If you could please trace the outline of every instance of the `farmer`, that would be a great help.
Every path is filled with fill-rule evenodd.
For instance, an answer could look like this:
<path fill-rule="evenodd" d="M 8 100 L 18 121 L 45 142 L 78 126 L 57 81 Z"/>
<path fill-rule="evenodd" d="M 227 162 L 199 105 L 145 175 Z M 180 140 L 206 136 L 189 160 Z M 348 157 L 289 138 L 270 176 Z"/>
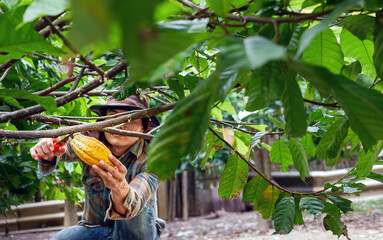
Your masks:
<path fill-rule="evenodd" d="M 85 191 L 84 210 L 82 218 L 78 225 L 67 228 L 54 235 L 51 239 L 79 240 L 86 239 L 96 240 L 115 239 L 157 239 L 164 228 L 164 221 L 157 218 L 157 205 L 156 192 L 158 181 L 156 176 L 146 172 L 146 154 L 148 142 L 141 138 L 113 134 L 105 132 L 94 131 L 82 133 L 100 140 L 110 149 L 113 155 L 109 155 L 109 159 L 117 168 L 112 167 L 100 160 L 101 168 L 95 165 L 91 166 L 83 163 L 83 182 Z M 31 148 L 31 157 L 37 160 L 37 153 L 41 158 L 38 163 L 40 175 L 46 175 L 52 172 L 60 160 L 81 161 L 68 144 L 60 148 L 58 152 L 52 154 L 53 146 L 53 139 L 45 138 Z M 100 116 L 111 115 L 127 111 L 145 109 L 149 107 L 147 98 L 135 94 L 121 101 L 110 98 L 105 105 L 94 105 L 89 108 Z M 155 117 L 134 120 L 119 127 L 120 129 L 144 133 L 148 131 L 151 126 L 158 126 L 160 121 Z"/>

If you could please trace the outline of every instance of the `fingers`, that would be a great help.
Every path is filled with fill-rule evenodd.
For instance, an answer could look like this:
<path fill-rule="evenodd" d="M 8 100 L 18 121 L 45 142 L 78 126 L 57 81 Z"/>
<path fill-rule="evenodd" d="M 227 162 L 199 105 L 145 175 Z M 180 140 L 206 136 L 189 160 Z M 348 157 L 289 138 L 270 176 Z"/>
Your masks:
<path fill-rule="evenodd" d="M 53 157 L 53 139 L 46 138 L 42 140 L 33 147 L 31 149 L 31 156 L 36 160 L 38 160 L 39 157 L 37 155 L 46 160 L 47 160 L 52 157 Z"/>
<path fill-rule="evenodd" d="M 124 175 L 126 174 L 127 170 L 125 166 L 115 157 L 113 155 L 109 155 L 109 160 L 114 164 L 118 171 L 124 173 Z"/>

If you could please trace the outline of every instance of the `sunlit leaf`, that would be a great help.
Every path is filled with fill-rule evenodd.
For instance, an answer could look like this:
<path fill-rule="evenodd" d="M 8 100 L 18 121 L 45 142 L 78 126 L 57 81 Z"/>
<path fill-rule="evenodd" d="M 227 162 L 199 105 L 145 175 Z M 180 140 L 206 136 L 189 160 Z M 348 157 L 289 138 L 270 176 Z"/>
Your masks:
<path fill-rule="evenodd" d="M 254 202 L 256 205 L 258 201 L 260 195 L 265 191 L 269 184 L 264 178 L 259 175 L 256 175 L 244 186 L 243 199 L 244 202 Z"/>
<path fill-rule="evenodd" d="M 255 210 L 259 211 L 262 215 L 262 219 L 267 219 L 271 216 L 273 215 L 275 208 L 276 200 L 277 202 L 280 192 L 280 190 L 272 185 L 269 185 L 263 193 L 259 195 L 259 198 L 257 203 L 255 207 Z"/>
<path fill-rule="evenodd" d="M 0 96 L 4 96 L 16 98 L 26 99 L 34 101 L 39 104 L 40 104 L 47 110 L 51 111 L 55 111 L 57 108 L 56 103 L 53 97 L 48 96 L 44 97 L 36 95 L 24 90 L 18 89 L 0 89 Z"/>
<path fill-rule="evenodd" d="M 305 183 L 305 178 L 309 176 L 309 169 L 307 157 L 306 153 L 303 147 L 298 140 L 294 138 L 290 138 L 288 143 L 289 147 L 293 160 L 295 168 L 297 169 L 300 175 L 300 177 Z"/>
<path fill-rule="evenodd" d="M 35 20 L 36 18 L 48 15 L 49 16 L 54 16 L 60 14 L 66 10 L 66 9 L 69 5 L 70 1 L 68 0 L 36 0 L 30 5 L 29 5 L 25 12 L 23 16 L 23 21 L 25 22 L 29 22 Z"/>
<path fill-rule="evenodd" d="M 364 149 L 360 149 L 358 156 L 358 161 L 356 167 L 356 169 L 359 179 L 363 179 L 369 175 L 382 148 L 382 141 L 378 141 L 377 145 L 371 150 L 367 151 L 367 154 Z"/>

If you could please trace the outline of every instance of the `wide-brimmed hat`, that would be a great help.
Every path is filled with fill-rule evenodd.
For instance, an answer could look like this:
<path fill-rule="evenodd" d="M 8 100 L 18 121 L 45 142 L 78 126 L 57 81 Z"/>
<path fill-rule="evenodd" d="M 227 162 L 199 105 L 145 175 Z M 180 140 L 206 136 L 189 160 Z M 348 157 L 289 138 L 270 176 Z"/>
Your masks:
<path fill-rule="evenodd" d="M 119 101 L 115 101 L 117 100 L 113 97 L 110 97 L 105 105 L 98 104 L 90 106 L 90 109 L 94 112 L 100 116 L 105 116 L 107 110 L 110 109 L 117 109 L 130 111 L 131 110 L 140 110 L 150 108 L 148 100 L 146 96 L 142 96 L 136 93 L 123 100 Z M 149 118 L 142 118 L 144 119 L 148 119 L 150 123 L 148 127 L 148 128 L 153 127 L 159 126 L 161 124 L 160 123 L 157 117 L 153 116 Z"/>

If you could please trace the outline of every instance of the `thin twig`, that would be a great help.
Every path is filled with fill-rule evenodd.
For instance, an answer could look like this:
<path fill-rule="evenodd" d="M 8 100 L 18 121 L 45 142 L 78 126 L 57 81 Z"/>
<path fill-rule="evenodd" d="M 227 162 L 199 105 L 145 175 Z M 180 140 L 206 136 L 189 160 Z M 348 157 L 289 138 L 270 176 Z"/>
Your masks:
<path fill-rule="evenodd" d="M 158 98 L 146 93 L 147 94 L 143 94 L 146 96 L 164 105 L 168 103 Z"/>
<path fill-rule="evenodd" d="M 83 68 L 88 68 L 91 66 L 80 64 L 75 63 L 68 61 L 70 62 L 64 62 L 60 60 L 53 58 L 37 53 L 33 53 L 33 55 L 47 60 L 53 61 L 57 63 L 65 64 L 66 65 L 70 65 Z"/>
<path fill-rule="evenodd" d="M 3 80 L 4 80 L 8 73 L 11 69 L 13 66 L 12 64 L 8 69 L 6 69 L 2 76 L 1 75 L 0 82 Z"/>
<path fill-rule="evenodd" d="M 70 92 L 74 91 L 77 87 L 80 81 L 84 74 L 85 68 L 81 68 L 80 73 L 76 75 L 76 78 L 70 90 L 68 91 Z"/>
<path fill-rule="evenodd" d="M 161 128 L 164 124 L 160 124 L 160 125 L 152 129 L 147 133 L 150 134 L 151 134 L 155 132 Z"/>
<path fill-rule="evenodd" d="M 338 106 L 336 102 L 334 103 L 323 103 L 310 100 L 306 99 L 304 99 L 304 102 L 310 103 L 316 105 L 328 107 L 340 108 L 340 106 Z"/>
<path fill-rule="evenodd" d="M 229 143 L 223 138 L 214 130 L 210 127 L 209 126 L 209 130 L 218 138 L 224 143 L 233 151 L 244 161 L 248 164 L 249 167 L 253 170 L 265 180 L 275 187 L 279 189 L 280 191 L 289 193 L 291 195 L 300 195 L 298 196 L 307 195 L 313 195 L 317 196 L 321 193 L 325 191 L 326 190 L 323 190 L 315 192 L 310 192 L 302 193 L 288 190 L 280 186 L 269 179 L 259 170 L 253 165 L 240 153 Z"/>

